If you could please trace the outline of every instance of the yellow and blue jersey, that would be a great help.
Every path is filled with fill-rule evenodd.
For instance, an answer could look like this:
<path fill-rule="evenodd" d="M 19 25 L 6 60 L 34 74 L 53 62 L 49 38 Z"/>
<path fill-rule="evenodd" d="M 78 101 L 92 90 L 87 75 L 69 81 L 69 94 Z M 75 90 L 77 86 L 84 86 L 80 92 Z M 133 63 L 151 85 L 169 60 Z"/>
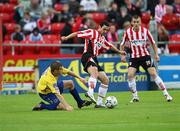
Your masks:
<path fill-rule="evenodd" d="M 53 76 L 53 73 L 52 75 L 50 67 L 46 69 L 46 70 L 41 77 L 38 83 L 37 88 L 37 92 L 42 94 L 55 93 L 60 93 L 58 92 L 59 90 L 57 86 L 57 83 L 58 77 Z M 60 70 L 60 74 L 63 74 L 64 75 L 68 73 L 69 71 L 69 70 L 63 67 L 61 71 Z"/>

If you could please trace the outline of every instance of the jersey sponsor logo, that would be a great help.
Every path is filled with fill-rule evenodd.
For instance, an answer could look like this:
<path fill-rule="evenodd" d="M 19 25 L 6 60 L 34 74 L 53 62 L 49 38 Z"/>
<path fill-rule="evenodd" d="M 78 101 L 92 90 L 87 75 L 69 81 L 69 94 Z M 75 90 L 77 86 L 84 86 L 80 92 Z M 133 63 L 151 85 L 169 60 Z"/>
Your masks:
<path fill-rule="evenodd" d="M 105 42 L 105 38 L 103 37 L 99 38 L 96 42 L 95 40 L 95 45 L 99 46 L 98 47 L 99 50 L 101 47 L 102 47 L 106 49 L 109 48 L 103 43 Z"/>
<path fill-rule="evenodd" d="M 146 40 L 140 39 L 138 40 L 133 40 L 129 41 L 132 43 L 130 44 L 141 45 L 146 44 Z"/>
<path fill-rule="evenodd" d="M 99 47 L 97 48 L 101 48 L 102 47 L 105 40 L 104 37 L 101 37 L 96 40 L 98 41 L 95 41 L 95 44 Z"/>

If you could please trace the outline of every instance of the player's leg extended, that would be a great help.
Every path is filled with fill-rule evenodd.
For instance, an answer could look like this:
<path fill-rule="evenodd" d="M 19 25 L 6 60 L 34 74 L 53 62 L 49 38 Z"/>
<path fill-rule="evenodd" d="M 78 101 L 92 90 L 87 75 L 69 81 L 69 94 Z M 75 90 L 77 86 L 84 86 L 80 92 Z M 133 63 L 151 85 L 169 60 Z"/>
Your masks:
<path fill-rule="evenodd" d="M 107 93 L 109 83 L 109 79 L 104 71 L 100 71 L 98 74 L 98 78 L 101 82 L 101 84 L 99 88 L 98 95 L 98 97 L 97 102 L 95 107 L 104 106 L 103 101 L 103 100 L 105 97 Z"/>
<path fill-rule="evenodd" d="M 171 97 L 167 91 L 167 90 L 163 81 L 162 80 L 157 74 L 155 67 L 151 67 L 147 69 L 148 71 L 148 72 L 154 80 L 158 87 L 162 90 L 165 97 L 166 97 L 167 101 L 172 101 L 173 98 Z"/>
<path fill-rule="evenodd" d="M 133 97 L 131 101 L 129 102 L 138 102 L 139 100 L 136 87 L 135 72 L 136 74 L 137 69 L 133 67 L 129 67 L 128 70 L 128 83 L 130 90 L 132 93 L 132 97 Z"/>
<path fill-rule="evenodd" d="M 88 84 L 89 88 L 87 93 L 88 97 L 92 100 L 92 102 L 96 103 L 96 101 L 94 97 L 94 88 L 96 87 L 98 74 L 98 68 L 95 66 L 90 65 L 87 69 L 88 72 L 90 76 L 88 82 Z"/>
<path fill-rule="evenodd" d="M 81 97 L 80 97 L 78 92 L 74 86 L 74 84 L 72 80 L 63 80 L 62 83 L 63 81 L 63 85 L 64 89 L 69 89 L 69 91 L 76 101 L 78 105 L 79 108 L 82 108 L 83 106 L 87 106 L 91 104 L 93 102 L 90 101 L 82 100 Z M 62 85 L 58 84 L 58 87 Z"/>

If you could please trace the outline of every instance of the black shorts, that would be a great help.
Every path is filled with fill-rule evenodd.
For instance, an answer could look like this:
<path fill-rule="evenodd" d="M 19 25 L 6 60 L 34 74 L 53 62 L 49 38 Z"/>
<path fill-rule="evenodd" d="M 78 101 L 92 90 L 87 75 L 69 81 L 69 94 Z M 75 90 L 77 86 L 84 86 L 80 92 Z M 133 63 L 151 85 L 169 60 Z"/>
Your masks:
<path fill-rule="evenodd" d="M 151 56 L 142 56 L 144 57 L 136 58 L 130 58 L 129 61 L 129 66 L 127 67 L 133 67 L 137 69 L 138 72 L 139 70 L 139 66 L 141 66 L 145 69 L 144 70 L 148 71 L 146 70 L 151 67 L 155 67 L 153 60 L 152 61 Z"/>
<path fill-rule="evenodd" d="M 87 70 L 88 67 L 91 66 L 96 66 L 98 69 L 98 71 L 104 71 L 99 65 L 98 61 L 96 56 L 91 55 L 91 54 L 87 52 L 83 54 L 81 58 L 81 61 L 84 68 L 84 71 L 88 73 Z"/>

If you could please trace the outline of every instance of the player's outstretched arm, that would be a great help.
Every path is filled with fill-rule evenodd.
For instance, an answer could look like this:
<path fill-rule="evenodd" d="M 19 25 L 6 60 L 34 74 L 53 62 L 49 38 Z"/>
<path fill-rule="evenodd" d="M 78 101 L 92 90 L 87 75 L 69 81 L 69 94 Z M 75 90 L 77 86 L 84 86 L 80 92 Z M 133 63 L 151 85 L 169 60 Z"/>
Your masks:
<path fill-rule="evenodd" d="M 58 105 L 57 109 L 69 111 L 73 111 L 73 107 L 68 104 L 62 95 L 56 93 L 56 95 L 59 99 L 60 100 L 60 104 Z"/>
<path fill-rule="evenodd" d="M 126 62 L 126 54 L 124 55 L 120 55 L 121 57 L 121 62 Z M 121 51 L 124 51 L 124 45 L 121 45 L 120 48 Z"/>
<path fill-rule="evenodd" d="M 158 50 L 156 44 L 152 44 L 152 47 L 154 51 L 154 57 L 157 63 L 158 61 L 159 63 L 160 59 L 158 55 Z"/>
<path fill-rule="evenodd" d="M 78 75 L 71 71 L 70 70 L 67 74 L 74 77 L 79 79 L 79 80 L 85 84 L 86 84 L 86 80 Z"/>
<path fill-rule="evenodd" d="M 156 62 L 159 62 L 160 60 L 159 56 L 158 55 L 158 51 L 157 47 L 155 43 L 155 41 L 152 36 L 152 35 L 149 30 L 148 30 L 147 34 L 148 38 L 150 41 L 152 45 L 152 47 L 154 51 L 154 57 Z"/>
<path fill-rule="evenodd" d="M 71 38 L 73 38 L 77 36 L 77 32 L 74 32 L 72 33 L 67 36 L 62 36 L 61 39 L 63 41 L 65 41 Z"/>
<path fill-rule="evenodd" d="M 121 55 L 126 55 L 126 52 L 122 50 L 117 49 L 113 44 L 111 47 L 112 50 L 120 54 Z"/>

